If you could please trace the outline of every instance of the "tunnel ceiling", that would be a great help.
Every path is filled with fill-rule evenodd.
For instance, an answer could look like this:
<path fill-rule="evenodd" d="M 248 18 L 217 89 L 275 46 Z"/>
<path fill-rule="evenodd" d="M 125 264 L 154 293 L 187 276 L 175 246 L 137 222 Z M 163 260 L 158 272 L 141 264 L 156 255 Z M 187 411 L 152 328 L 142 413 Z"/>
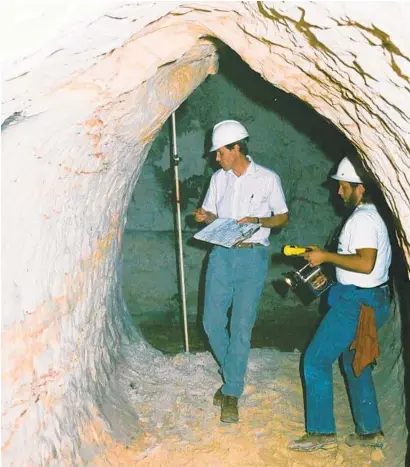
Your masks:
<path fill-rule="evenodd" d="M 27 118 L 51 108 L 65 90 L 73 95 L 95 95 L 90 103 L 98 111 L 98 105 L 110 106 L 143 83 L 161 67 L 183 55 L 202 37 L 216 37 L 234 49 L 251 67 L 276 86 L 308 102 L 314 109 L 334 123 L 357 146 L 369 168 L 375 173 L 384 187 L 393 211 L 400 217 L 406 238 L 409 231 L 409 212 L 408 183 L 410 60 L 406 50 L 407 43 L 404 9 L 409 7 L 397 3 L 373 8 L 370 21 L 368 9 L 360 3 L 308 4 L 219 2 L 181 5 L 163 3 L 129 4 L 123 5 L 113 2 L 112 9 L 93 6 L 66 17 L 50 12 L 40 19 L 46 24 L 51 18 L 63 29 L 58 33 L 46 28 L 32 40 L 26 33 L 20 36 L 7 64 L 5 76 L 7 81 L 3 114 L 6 119 Z M 11 34 L 26 26 L 33 19 L 28 16 Z M 171 45 L 167 39 L 171 35 L 174 39 Z M 167 91 L 172 95 L 172 87 Z"/>
<path fill-rule="evenodd" d="M 243 2 L 155 3 L 55 1 L 51 4 L 43 0 L 22 8 L 19 2 L 9 3 L 2 12 L 9 19 L 3 30 L 7 38 L 4 61 L 2 119 L 3 264 L 7 273 L 2 285 L 3 407 L 3 454 L 7 462 L 13 459 L 20 465 L 45 465 L 52 458 L 58 466 L 63 458 L 76 462 L 82 440 L 103 438 L 101 426 L 111 417 L 97 410 L 102 393 L 107 400 L 118 401 L 115 384 L 109 385 L 113 370 L 126 355 L 120 349 L 133 337 L 121 299 L 117 268 L 126 209 L 150 145 L 167 118 L 218 66 L 218 43 L 226 43 L 254 70 L 275 86 L 302 99 L 341 130 L 357 148 L 363 160 L 379 180 L 397 222 L 399 238 L 409 264 L 410 227 L 409 178 L 410 92 L 409 5 L 402 3 L 375 2 L 371 8 L 361 2 L 306 3 Z M 142 343 L 139 352 L 149 352 Z"/>

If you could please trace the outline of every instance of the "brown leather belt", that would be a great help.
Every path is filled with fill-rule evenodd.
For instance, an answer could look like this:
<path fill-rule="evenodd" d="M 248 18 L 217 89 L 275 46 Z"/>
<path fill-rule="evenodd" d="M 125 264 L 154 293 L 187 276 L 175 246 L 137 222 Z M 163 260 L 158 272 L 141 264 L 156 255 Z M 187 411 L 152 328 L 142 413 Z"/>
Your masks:
<path fill-rule="evenodd" d="M 265 246 L 260 243 L 253 243 L 247 242 L 249 243 L 239 243 L 235 245 L 232 246 L 232 248 L 249 248 L 260 247 Z"/>

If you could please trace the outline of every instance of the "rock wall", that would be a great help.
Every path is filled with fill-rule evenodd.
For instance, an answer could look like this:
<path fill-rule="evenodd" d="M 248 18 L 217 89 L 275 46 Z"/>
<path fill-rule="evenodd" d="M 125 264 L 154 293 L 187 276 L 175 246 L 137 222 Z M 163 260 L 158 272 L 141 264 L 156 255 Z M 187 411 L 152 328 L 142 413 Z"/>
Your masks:
<path fill-rule="evenodd" d="M 337 127 L 356 145 L 364 162 L 377 176 L 397 221 L 399 241 L 410 263 L 409 142 L 409 83 L 410 69 L 407 4 L 376 3 L 372 9 L 361 3 L 193 3 L 189 5 L 161 2 L 144 4 L 111 0 L 106 2 L 33 2 L 23 10 L 17 2 L 5 6 L 7 43 L 14 45 L 6 51 L 2 113 L 3 185 L 2 405 L 3 465 L 82 465 L 92 449 L 100 449 L 113 438 L 125 438 L 135 427 L 135 409 L 113 375 L 118 365 L 136 372 L 135 357 L 154 363 L 155 355 L 133 329 L 121 295 L 120 280 L 120 254 L 126 209 L 152 142 L 167 119 L 206 77 L 217 71 L 216 38 L 229 46 L 267 81 L 305 101 Z M 402 373 L 399 314 L 392 325 L 393 335 L 384 335 L 386 347 L 391 349 L 383 381 L 390 381 L 380 394 L 398 395 L 394 414 L 390 410 L 390 420 L 399 430 L 398 440 L 404 438 Z M 132 342 L 131 357 L 124 349 Z M 141 371 L 141 381 L 151 376 Z M 151 371 L 163 371 L 153 364 Z"/>

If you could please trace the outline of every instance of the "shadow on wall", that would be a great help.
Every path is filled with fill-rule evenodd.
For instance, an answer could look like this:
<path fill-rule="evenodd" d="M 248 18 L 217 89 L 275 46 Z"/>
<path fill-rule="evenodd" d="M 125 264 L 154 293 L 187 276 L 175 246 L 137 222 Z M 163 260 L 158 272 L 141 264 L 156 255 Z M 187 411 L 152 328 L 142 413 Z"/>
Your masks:
<path fill-rule="evenodd" d="M 318 113 L 312 106 L 293 95 L 281 90 L 262 78 L 258 73 L 254 71 L 228 46 L 219 48 L 220 62 L 219 73 L 223 74 L 228 79 L 249 98 L 266 109 L 274 112 L 293 125 L 296 130 L 306 136 L 315 143 L 328 158 L 334 161 L 339 161 L 345 152 L 352 151 L 352 144 L 346 137 L 334 124 Z"/>
<path fill-rule="evenodd" d="M 392 262 L 390 270 L 390 289 L 398 301 L 401 320 L 401 337 L 404 366 L 404 388 L 405 408 L 406 424 L 408 432 L 408 447 L 405 466 L 410 465 L 410 282 L 408 278 L 408 267 L 403 250 L 400 247 L 397 239 L 402 231 L 401 227 L 396 219 L 393 215 L 382 193 L 377 189 L 374 194 L 374 201 L 388 228 L 392 247 Z"/>
<path fill-rule="evenodd" d="M 395 296 L 398 302 L 401 320 L 401 340 L 403 353 L 404 369 L 404 393 L 406 408 L 406 424 L 408 431 L 408 445 L 407 460 L 406 465 L 410 465 L 410 282 L 408 276 L 409 272 L 404 253 L 399 244 L 398 239 L 406 245 L 400 220 L 395 217 L 390 209 L 375 177 L 356 159 L 351 159 L 354 165 L 361 178 L 365 183 L 366 188 L 371 192 L 372 199 L 388 228 L 390 240 L 392 248 L 392 261 L 390 269 L 390 276 L 389 285 L 392 297 Z"/>

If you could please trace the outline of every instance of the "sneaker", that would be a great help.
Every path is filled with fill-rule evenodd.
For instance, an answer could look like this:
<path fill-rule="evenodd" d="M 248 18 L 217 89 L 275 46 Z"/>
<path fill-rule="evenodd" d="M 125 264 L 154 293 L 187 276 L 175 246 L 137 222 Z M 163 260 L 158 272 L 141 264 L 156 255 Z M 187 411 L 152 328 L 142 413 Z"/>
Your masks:
<path fill-rule="evenodd" d="M 222 401 L 223 397 L 222 388 L 224 386 L 221 386 L 215 393 L 213 397 L 213 405 L 215 406 L 219 406 L 220 408 Z"/>
<path fill-rule="evenodd" d="M 233 396 L 224 395 L 222 399 L 221 408 L 221 415 L 220 420 L 225 423 L 236 423 L 239 421 L 238 406 L 238 398 Z"/>
<path fill-rule="evenodd" d="M 320 449 L 328 450 L 337 448 L 337 439 L 334 433 L 325 434 L 317 433 L 307 433 L 300 438 L 293 441 L 288 445 L 288 449 L 296 451 L 312 451 Z"/>
<path fill-rule="evenodd" d="M 358 446 L 372 447 L 379 448 L 383 448 L 384 444 L 384 436 L 383 432 L 379 431 L 379 432 L 367 434 L 351 433 L 345 438 L 345 442 L 349 447 Z"/>

